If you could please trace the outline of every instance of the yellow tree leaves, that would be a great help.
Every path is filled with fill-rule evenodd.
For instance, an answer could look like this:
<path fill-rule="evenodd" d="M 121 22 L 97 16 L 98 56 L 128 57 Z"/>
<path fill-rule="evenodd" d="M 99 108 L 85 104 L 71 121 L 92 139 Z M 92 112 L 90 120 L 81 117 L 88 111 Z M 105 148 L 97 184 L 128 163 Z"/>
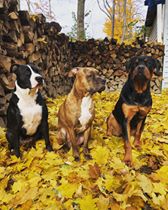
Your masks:
<path fill-rule="evenodd" d="M 132 43 L 135 39 L 135 32 L 134 28 L 136 24 L 139 20 L 139 16 L 137 12 L 136 11 L 137 9 L 135 5 L 134 0 L 127 0 L 126 15 L 127 15 L 126 22 L 127 27 L 126 28 L 126 35 L 124 41 L 127 45 L 128 44 Z M 121 42 L 121 38 L 123 33 L 123 21 L 124 23 L 123 16 L 123 7 L 124 1 L 118 0 L 120 1 L 116 1 L 115 14 L 115 23 L 114 34 L 114 38 L 118 40 L 119 44 Z M 111 37 L 111 29 L 112 25 L 110 20 L 108 19 L 107 19 L 104 25 L 104 32 L 106 33 L 108 37 Z"/>
<path fill-rule="evenodd" d="M 5 210 L 13 209 L 18 210 L 37 210 L 41 209 L 54 210 L 106 210 L 110 209 L 115 210 L 132 210 L 147 209 L 168 210 L 168 131 L 167 126 L 168 112 L 167 110 L 168 92 L 163 92 L 162 95 L 153 95 L 153 107 L 147 119 L 144 131 L 142 135 L 142 151 L 138 151 L 133 147 L 133 165 L 131 168 L 125 165 L 123 161 L 124 149 L 122 139 L 117 137 L 106 137 L 106 118 L 112 110 L 118 97 L 119 93 L 104 93 L 95 95 L 96 117 L 93 124 L 92 139 L 89 144 L 93 160 L 86 161 L 81 153 L 81 162 L 75 162 L 71 150 L 67 153 L 62 153 L 57 142 L 57 119 L 56 114 L 60 105 L 65 97 L 59 97 L 55 100 L 48 99 L 49 115 L 50 137 L 54 148 L 54 152 L 46 152 L 44 140 L 41 140 L 36 143 L 36 148 L 30 148 L 26 150 L 23 145 L 21 148 L 23 156 L 20 160 L 14 156 L 10 156 L 7 147 L 7 143 L 4 129 L 0 129 L 0 209 Z"/>

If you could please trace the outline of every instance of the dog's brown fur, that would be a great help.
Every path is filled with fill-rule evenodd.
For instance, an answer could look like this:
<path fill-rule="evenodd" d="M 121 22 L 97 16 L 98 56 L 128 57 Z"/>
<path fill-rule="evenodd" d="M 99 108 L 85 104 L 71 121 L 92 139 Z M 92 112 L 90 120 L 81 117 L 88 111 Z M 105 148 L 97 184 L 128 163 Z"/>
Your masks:
<path fill-rule="evenodd" d="M 86 158 L 88 159 L 90 158 L 88 146 L 88 142 L 90 138 L 91 132 L 91 128 L 92 124 L 95 114 L 94 107 L 92 99 L 92 95 L 96 92 L 101 91 L 105 89 L 105 80 L 101 79 L 98 75 L 98 71 L 96 69 L 89 67 L 85 68 L 75 68 L 70 71 L 69 76 L 75 75 L 76 77 L 74 84 L 71 90 L 63 104 L 60 107 L 58 114 L 58 130 L 59 128 L 58 137 L 58 144 L 64 144 L 64 148 L 68 149 L 72 146 L 74 158 L 79 161 L 79 145 L 83 144 L 83 151 Z"/>

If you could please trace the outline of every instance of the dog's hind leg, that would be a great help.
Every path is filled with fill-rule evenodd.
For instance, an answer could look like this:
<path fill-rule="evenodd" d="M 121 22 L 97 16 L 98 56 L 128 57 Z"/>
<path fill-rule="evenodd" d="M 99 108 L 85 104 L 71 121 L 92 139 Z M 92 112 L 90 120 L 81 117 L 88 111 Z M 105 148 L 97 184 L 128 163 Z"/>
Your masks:
<path fill-rule="evenodd" d="M 68 138 L 67 135 L 66 129 L 62 128 L 60 128 L 58 132 L 57 141 L 59 145 L 64 145 L 61 147 L 61 151 L 62 149 L 66 152 L 68 152 L 69 151 L 71 146 L 70 141 L 66 138 Z"/>
<path fill-rule="evenodd" d="M 121 126 L 119 124 L 112 113 L 111 113 L 109 117 L 107 119 L 107 136 L 113 136 L 111 135 L 117 136 L 121 136 L 122 134 Z"/>

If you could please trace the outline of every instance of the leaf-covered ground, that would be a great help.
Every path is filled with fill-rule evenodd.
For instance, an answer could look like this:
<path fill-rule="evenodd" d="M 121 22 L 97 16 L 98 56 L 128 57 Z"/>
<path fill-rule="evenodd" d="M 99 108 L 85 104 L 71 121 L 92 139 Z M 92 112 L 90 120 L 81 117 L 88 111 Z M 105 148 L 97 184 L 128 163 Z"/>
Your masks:
<path fill-rule="evenodd" d="M 3 129 L 0 130 L 0 209 L 5 210 L 14 209 L 27 210 L 57 210 L 109 210 L 107 209 L 118 210 L 122 209 L 131 210 L 145 209 L 143 210 L 161 209 L 168 210 L 168 91 L 160 95 L 153 95 L 153 108 L 147 119 L 145 128 L 142 137 L 143 146 L 141 153 L 133 148 L 133 165 L 130 169 L 122 161 L 124 152 L 122 138 L 113 137 L 107 138 L 105 134 L 106 128 L 105 119 L 111 111 L 118 97 L 118 93 L 104 93 L 95 95 L 96 117 L 93 127 L 92 136 L 89 146 L 93 160 L 86 161 L 81 153 L 81 162 L 74 162 L 71 149 L 67 154 L 62 154 L 57 143 L 57 121 L 56 114 L 59 106 L 65 97 L 61 97 L 55 100 L 48 99 L 50 132 L 50 136 L 55 152 L 46 152 L 45 145 L 43 140 L 38 141 L 36 145 L 36 149 L 21 147 L 22 155 L 22 159 L 18 159 L 14 156 L 10 156 L 7 148 L 7 144 Z"/>

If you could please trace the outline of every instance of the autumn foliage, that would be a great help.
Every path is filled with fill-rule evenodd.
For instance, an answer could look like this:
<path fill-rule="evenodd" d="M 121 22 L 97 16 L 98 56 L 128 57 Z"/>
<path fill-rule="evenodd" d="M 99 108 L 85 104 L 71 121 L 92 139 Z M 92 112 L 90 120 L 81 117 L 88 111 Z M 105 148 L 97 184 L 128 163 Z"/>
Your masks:
<path fill-rule="evenodd" d="M 10 156 L 7 146 L 7 142 L 4 134 L 4 130 L 0 128 L 0 209 L 5 210 L 13 209 L 22 210 L 39 210 L 43 209 L 52 210 L 104 210 L 108 209 L 117 210 L 159 209 L 168 210 L 168 110 L 168 90 L 160 95 L 153 95 L 153 108 L 147 118 L 146 125 L 142 137 L 143 146 L 141 152 L 133 148 L 133 165 L 131 168 L 126 166 L 122 161 L 124 152 L 123 143 L 122 139 L 117 137 L 106 137 L 106 118 L 113 108 L 118 97 L 119 93 L 104 93 L 95 95 L 96 117 L 93 124 L 92 139 L 89 144 L 93 160 L 86 161 L 81 153 L 81 162 L 75 162 L 73 158 L 71 150 L 66 154 L 61 151 L 60 147 L 57 143 L 57 119 L 56 114 L 60 105 L 65 97 L 60 97 L 55 100 L 48 99 L 50 132 L 50 137 L 54 148 L 54 152 L 46 152 L 45 145 L 43 140 L 37 141 L 36 148 L 27 148 L 26 145 L 21 146 L 22 154 L 22 158 L 18 159 L 14 156 Z"/>
<path fill-rule="evenodd" d="M 125 43 L 128 44 L 132 43 L 135 39 L 136 36 L 135 27 L 139 20 L 140 22 L 140 16 L 137 11 L 137 7 L 134 0 L 127 0 L 126 15 L 126 32 L 124 40 Z M 114 32 L 114 38 L 118 40 L 119 44 L 121 41 L 121 40 L 123 32 L 123 25 L 124 19 L 123 14 L 124 6 L 123 8 L 124 1 L 118 0 L 120 1 L 116 1 L 115 11 L 115 15 Z M 108 19 L 107 19 L 104 25 L 104 29 L 103 30 L 108 37 L 111 37 L 111 30 L 112 24 L 110 20 Z"/>

